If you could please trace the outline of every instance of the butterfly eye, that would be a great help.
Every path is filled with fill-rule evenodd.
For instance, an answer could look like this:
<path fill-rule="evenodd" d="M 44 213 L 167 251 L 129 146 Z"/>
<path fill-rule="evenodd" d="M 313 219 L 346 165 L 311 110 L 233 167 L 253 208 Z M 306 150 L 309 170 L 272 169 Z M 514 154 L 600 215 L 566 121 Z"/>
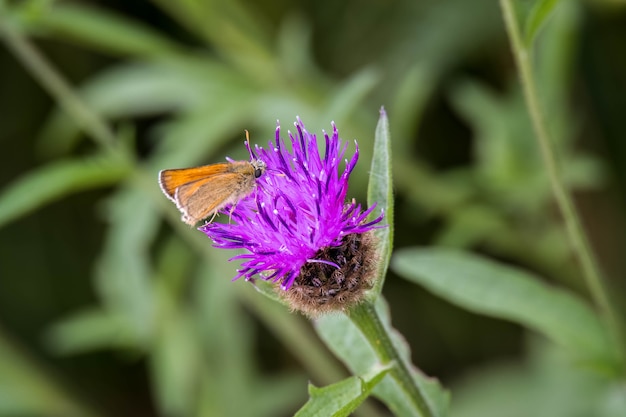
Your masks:
<path fill-rule="evenodd" d="M 263 170 L 259 168 L 257 168 L 256 170 L 255 168 L 254 174 L 255 178 L 259 178 L 263 173 Z"/>

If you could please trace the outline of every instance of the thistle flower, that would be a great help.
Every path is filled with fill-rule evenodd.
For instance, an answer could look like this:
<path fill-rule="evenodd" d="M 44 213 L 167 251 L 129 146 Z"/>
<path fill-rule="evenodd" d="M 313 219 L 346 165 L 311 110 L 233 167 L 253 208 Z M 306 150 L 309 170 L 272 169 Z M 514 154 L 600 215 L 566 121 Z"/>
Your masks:
<path fill-rule="evenodd" d="M 206 224 L 199 229 L 212 239 L 216 248 L 243 249 L 247 252 L 230 259 L 243 261 L 235 279 L 243 277 L 249 281 L 256 276 L 280 284 L 279 294 L 287 300 L 293 308 L 314 316 L 326 311 L 346 308 L 362 299 L 364 292 L 373 286 L 373 273 L 377 258 L 374 235 L 370 232 L 382 220 L 383 214 L 371 222 L 366 220 L 375 205 L 365 210 L 353 200 L 346 202 L 349 177 L 359 158 L 358 144 L 353 156 L 345 161 L 343 172 L 339 173 L 348 144 L 340 139 L 336 125 L 332 124 L 333 131 L 331 137 L 324 132 L 325 150 L 323 157 L 319 152 L 316 134 L 308 133 L 299 117 L 295 124 L 296 134 L 289 133 L 291 152 L 280 136 L 280 125 L 276 130 L 275 143 L 269 142 L 269 150 L 256 146 L 254 151 L 247 145 L 252 158 L 262 160 L 267 166 L 266 174 L 257 179 L 257 188 L 252 194 L 237 203 L 234 208 L 225 207 L 223 213 L 231 215 L 229 224 L 215 223 Z"/>

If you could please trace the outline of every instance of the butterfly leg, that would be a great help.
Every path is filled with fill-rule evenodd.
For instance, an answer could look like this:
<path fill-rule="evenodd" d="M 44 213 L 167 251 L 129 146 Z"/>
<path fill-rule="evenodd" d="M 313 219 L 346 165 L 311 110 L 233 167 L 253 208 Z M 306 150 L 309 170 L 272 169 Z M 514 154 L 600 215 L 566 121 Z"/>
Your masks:
<path fill-rule="evenodd" d="M 208 223 L 212 223 L 215 218 L 218 214 L 218 211 L 215 211 L 212 216 L 208 222 Z"/>
<path fill-rule="evenodd" d="M 234 204 L 231 207 L 230 211 L 229 209 L 229 224 L 231 223 L 232 219 L 232 215 L 236 207 L 236 204 Z"/>

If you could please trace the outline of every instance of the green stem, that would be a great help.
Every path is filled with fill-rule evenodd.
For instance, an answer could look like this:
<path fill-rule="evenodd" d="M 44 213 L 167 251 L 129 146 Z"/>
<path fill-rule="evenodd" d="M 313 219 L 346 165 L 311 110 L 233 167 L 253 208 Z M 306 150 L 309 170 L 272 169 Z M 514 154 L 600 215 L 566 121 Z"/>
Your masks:
<path fill-rule="evenodd" d="M 351 309 L 348 315 L 351 320 L 360 330 L 374 350 L 382 365 L 393 363 L 390 374 L 412 401 L 415 410 L 423 417 L 433 417 L 434 414 L 427 402 L 425 395 L 415 381 L 409 369 L 409 364 L 407 364 L 395 347 L 374 306 L 371 302 L 365 301 Z"/>
<path fill-rule="evenodd" d="M 564 220 L 566 231 L 570 242 L 583 270 L 583 274 L 586 284 L 595 303 L 601 310 L 618 349 L 619 361 L 624 362 L 623 337 L 621 327 L 618 317 L 613 308 L 597 262 L 584 231 L 576 208 L 569 192 L 564 185 L 563 178 L 556 160 L 555 153 L 546 125 L 544 116 L 539 101 L 536 84 L 532 68 L 531 53 L 523 41 L 512 0 L 500 0 L 502 10 L 514 57 L 516 62 L 528 109 L 535 133 L 549 177 L 555 198 Z"/>

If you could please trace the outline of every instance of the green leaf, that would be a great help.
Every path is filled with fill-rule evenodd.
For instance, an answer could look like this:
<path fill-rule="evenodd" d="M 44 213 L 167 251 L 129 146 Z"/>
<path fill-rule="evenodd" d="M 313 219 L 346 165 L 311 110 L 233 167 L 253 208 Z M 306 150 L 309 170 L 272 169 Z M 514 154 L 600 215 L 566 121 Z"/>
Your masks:
<path fill-rule="evenodd" d="M 93 309 L 79 312 L 55 324 L 46 335 L 46 341 L 49 348 L 57 354 L 66 355 L 81 353 L 104 348 L 125 348 L 137 346 L 127 322 L 124 317 L 99 309 Z"/>
<path fill-rule="evenodd" d="M 333 352 L 350 370 L 352 374 L 359 375 L 365 374 L 379 362 L 376 354 L 360 331 L 347 316 L 342 314 L 331 315 L 329 314 L 318 319 L 315 323 L 316 330 L 322 339 Z M 412 406 L 410 400 L 394 379 L 388 375 L 373 389 L 373 394 L 387 405 L 396 417 L 415 416 L 415 410 Z M 423 393 L 435 417 L 441 417 L 447 415 L 449 396 L 437 381 L 426 376 L 413 366 L 409 366 L 413 379 Z M 380 316 L 386 331 L 390 333 L 394 348 L 398 350 L 402 358 L 407 364 L 411 364 L 409 347 L 401 334 L 391 327 L 388 310 L 383 298 L 379 296 L 376 306 L 376 311 Z"/>
<path fill-rule="evenodd" d="M 372 90 L 376 86 L 380 79 L 380 74 L 373 68 L 368 67 L 357 72 L 342 83 L 338 85 L 327 106 L 324 112 L 320 117 L 321 120 L 337 120 L 348 119 L 351 114 L 363 103 L 364 99 Z"/>
<path fill-rule="evenodd" d="M 415 133 L 421 125 L 427 106 L 431 101 L 438 84 L 436 79 L 440 75 L 439 71 L 434 71 L 430 63 L 421 61 L 412 66 L 397 82 L 398 86 L 392 102 L 390 111 L 394 116 L 390 126 L 394 131 L 393 151 L 396 156 L 395 162 L 399 159 L 411 159 L 410 149 L 414 146 Z"/>
<path fill-rule="evenodd" d="M 5 188 L 0 195 L 0 226 L 4 225 L 65 196 L 76 192 L 112 184 L 117 182 L 129 174 L 129 167 L 119 162 L 119 159 L 101 155 L 91 157 L 76 159 L 60 160 L 38 168 L 26 174 Z"/>
<path fill-rule="evenodd" d="M 379 121 L 376 128 L 373 154 L 368 187 L 368 206 L 370 207 L 376 204 L 378 209 L 382 210 L 384 214 L 383 220 L 379 224 L 380 228 L 373 230 L 379 241 L 380 252 L 382 257 L 377 273 L 378 277 L 374 294 L 378 294 L 381 292 L 391 256 L 393 237 L 393 215 L 394 211 L 393 190 L 391 163 L 391 149 L 389 123 L 385 110 L 381 107 Z M 370 216 L 371 221 L 380 214 L 376 209 Z"/>
<path fill-rule="evenodd" d="M 240 128 L 246 114 L 252 112 L 254 100 L 251 88 L 241 76 L 225 65 L 209 60 L 182 60 L 132 63 L 113 67 L 93 77 L 81 87 L 80 95 L 88 106 L 105 118 L 120 119 L 171 112 L 180 112 L 179 117 L 158 123 L 155 130 L 159 139 L 157 152 L 164 162 L 184 165 L 203 162 L 212 149 L 223 144 L 235 131 L 243 137 L 243 132 Z M 68 152 L 82 139 L 79 126 L 59 107 L 51 115 L 42 128 L 37 145 L 42 153 L 52 156 Z"/>
<path fill-rule="evenodd" d="M 537 0 L 527 16 L 524 25 L 524 36 L 526 46 L 531 46 L 540 28 L 544 24 L 559 2 L 559 0 Z"/>
<path fill-rule="evenodd" d="M 0 331 L 0 416 L 57 416 L 80 417 L 96 417 L 97 414 L 88 409 L 65 390 L 62 382 L 56 379 L 48 372 L 32 357 L 15 345 Z"/>
<path fill-rule="evenodd" d="M 612 379 L 597 375 L 572 363 L 566 351 L 542 338 L 532 336 L 524 348 L 524 360 L 498 361 L 465 373 L 462 379 L 453 387 L 454 399 L 451 409 L 451 417 L 525 417 L 529 415 L 527 404 L 541 404 L 531 412 L 533 417 L 561 417 L 582 416 L 605 417 L 623 417 L 626 406 L 626 389 L 619 379 Z"/>
<path fill-rule="evenodd" d="M 391 368 L 391 366 L 383 367 L 377 366 L 364 376 L 360 377 L 355 376 L 322 388 L 318 388 L 309 383 L 309 391 L 310 399 L 295 415 L 301 417 L 316 416 L 327 416 L 338 417 L 349 416 L 362 402 L 366 400 L 373 388 L 378 384 Z"/>
<path fill-rule="evenodd" d="M 614 359 L 607 334 L 596 314 L 579 298 L 565 291 L 542 283 L 538 277 L 516 268 L 499 264 L 484 258 L 459 251 L 444 249 L 425 249 L 411 248 L 398 251 L 394 257 L 392 264 L 394 271 L 408 280 L 422 285 L 435 294 L 457 305 L 474 312 L 513 321 L 541 333 L 558 344 L 565 346 L 585 359 L 603 365 L 610 364 Z"/>
<path fill-rule="evenodd" d="M 280 373 L 269 379 L 261 374 L 254 359 L 255 346 L 254 335 L 254 323 L 243 305 L 237 301 L 238 287 L 249 285 L 242 280 L 237 282 L 230 281 L 234 272 L 233 265 L 225 260 L 229 257 L 225 252 L 204 255 L 200 264 L 191 289 L 193 303 L 196 310 L 194 327 L 196 332 L 200 332 L 203 353 L 202 391 L 199 395 L 200 401 L 198 415 L 257 417 L 287 415 L 287 409 L 292 411 L 305 402 L 306 376 Z M 188 303 L 190 299 L 186 298 L 180 302 Z M 259 294 L 252 295 L 260 298 Z"/>
<path fill-rule="evenodd" d="M 101 254 L 96 263 L 95 273 L 97 289 L 107 310 L 124 318 L 134 340 L 139 341 L 139 347 L 150 341 L 157 327 L 157 308 L 154 289 L 152 261 L 149 257 L 151 246 L 159 230 L 160 214 L 152 199 L 146 190 L 135 187 L 125 187 L 118 190 L 107 203 L 105 212 L 109 225 Z"/>
<path fill-rule="evenodd" d="M 195 324 L 192 316 L 179 306 L 170 306 L 174 308 L 162 308 L 159 318 L 159 329 L 150 350 L 150 365 L 155 395 L 159 404 L 159 409 L 163 415 L 192 415 L 196 405 L 196 388 L 201 380 L 203 355 L 198 333 L 194 329 Z"/>
<path fill-rule="evenodd" d="M 291 307 L 276 293 L 276 284 L 262 279 L 256 279 L 253 284 L 256 291 L 257 291 L 273 301 L 274 301 L 287 307 Z"/>
<path fill-rule="evenodd" d="M 97 9 L 84 6 L 72 5 L 58 2 L 52 6 L 37 10 L 27 8 L 21 12 L 24 26 L 32 32 L 51 32 L 57 37 L 114 53 L 143 56 L 148 55 L 160 55 L 175 50 L 175 44 L 148 27 L 140 23 L 109 12 L 102 8 Z"/>

